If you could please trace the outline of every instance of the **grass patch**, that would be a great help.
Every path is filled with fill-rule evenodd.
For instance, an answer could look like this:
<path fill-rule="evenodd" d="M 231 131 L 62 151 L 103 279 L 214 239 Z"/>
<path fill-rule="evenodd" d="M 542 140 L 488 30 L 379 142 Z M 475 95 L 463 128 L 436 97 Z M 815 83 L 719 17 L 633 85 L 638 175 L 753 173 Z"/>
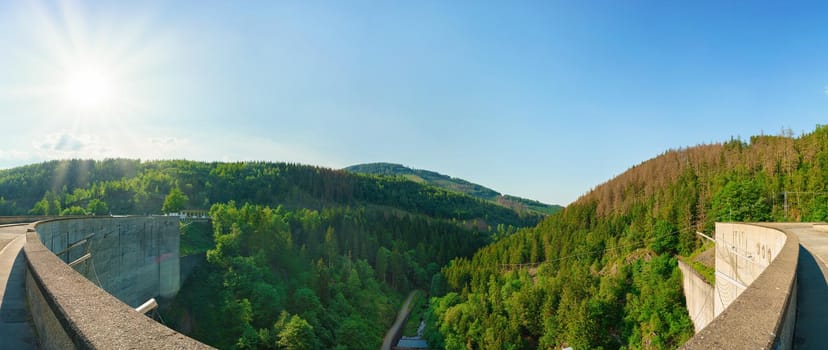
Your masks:
<path fill-rule="evenodd" d="M 690 264 L 696 271 L 700 273 L 707 283 L 711 285 L 715 285 L 715 270 L 707 266 L 697 262 L 693 261 Z"/>
<path fill-rule="evenodd" d="M 715 268 L 706 265 L 698 261 L 697 259 L 701 254 L 706 252 L 711 249 L 715 249 L 715 244 L 712 242 L 706 242 L 706 243 L 686 257 L 680 256 L 679 258 L 683 261 L 688 264 L 702 276 L 705 280 L 705 281 L 711 285 L 715 285 Z"/>
<path fill-rule="evenodd" d="M 422 291 L 417 291 L 412 301 L 412 312 L 406 324 L 404 325 L 402 335 L 407 336 L 416 336 L 420 321 L 425 311 L 423 307 L 427 301 L 425 297 L 425 293 Z"/>

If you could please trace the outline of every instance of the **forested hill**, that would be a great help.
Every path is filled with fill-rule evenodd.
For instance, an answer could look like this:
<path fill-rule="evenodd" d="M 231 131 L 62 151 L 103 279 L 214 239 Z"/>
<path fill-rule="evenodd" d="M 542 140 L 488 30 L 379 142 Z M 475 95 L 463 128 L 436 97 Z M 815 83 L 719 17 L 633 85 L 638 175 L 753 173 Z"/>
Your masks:
<path fill-rule="evenodd" d="M 399 164 L 387 163 L 370 163 L 351 166 L 343 169 L 352 172 L 366 174 L 393 176 L 400 176 L 419 183 L 424 183 L 451 191 L 463 193 L 521 211 L 528 211 L 546 215 L 553 214 L 561 210 L 563 206 L 546 204 L 538 201 L 509 195 L 504 195 L 492 189 L 461 179 L 455 178 L 432 171 L 409 168 Z"/>
<path fill-rule="evenodd" d="M 293 164 L 257 162 L 231 163 L 210 163 L 187 161 L 144 161 L 125 159 L 109 159 L 104 161 L 82 160 L 52 161 L 0 171 L 0 215 L 36 214 L 49 215 L 86 214 L 90 212 L 124 214 L 146 214 L 161 213 L 165 199 L 171 193 L 180 191 L 187 199 L 180 209 L 208 209 L 215 203 L 235 202 L 287 207 L 320 209 L 330 205 L 377 205 L 445 219 L 466 220 L 484 227 L 501 225 L 524 226 L 537 224 L 541 215 L 528 213 L 524 214 L 466 195 L 392 177 L 370 176 L 318 167 Z"/>
<path fill-rule="evenodd" d="M 184 284 L 176 299 L 162 310 L 167 324 L 197 339 L 223 349 L 378 349 L 383 333 L 394 319 L 402 296 L 413 289 L 427 289 L 442 266 L 455 257 L 469 257 L 496 236 L 503 238 L 518 228 L 536 225 L 543 216 L 518 212 L 477 198 L 396 177 L 354 174 L 344 171 L 295 164 L 252 162 L 236 163 L 209 163 L 186 161 L 142 161 L 125 159 L 97 161 L 83 160 L 53 161 L 0 171 L 0 215 L 30 214 L 55 215 L 155 214 L 186 209 L 209 210 L 213 226 L 193 222 L 182 226 L 182 253 L 206 253 L 207 262 Z"/>
<path fill-rule="evenodd" d="M 433 301 L 427 316 L 430 344 L 450 349 L 473 348 L 558 348 L 569 345 L 577 349 L 676 348 L 692 335 L 692 325 L 684 305 L 676 256 L 689 256 L 702 244 L 695 231 L 711 232 L 715 221 L 823 221 L 828 219 L 828 127 L 818 126 L 813 132 L 796 137 L 785 131 L 779 136 L 755 136 L 746 141 L 735 139 L 726 142 L 672 150 L 633 167 L 619 176 L 593 189 L 558 214 L 549 217 L 535 228 L 523 230 L 483 248 L 470 259 L 460 258 L 451 262 L 432 286 Z"/>

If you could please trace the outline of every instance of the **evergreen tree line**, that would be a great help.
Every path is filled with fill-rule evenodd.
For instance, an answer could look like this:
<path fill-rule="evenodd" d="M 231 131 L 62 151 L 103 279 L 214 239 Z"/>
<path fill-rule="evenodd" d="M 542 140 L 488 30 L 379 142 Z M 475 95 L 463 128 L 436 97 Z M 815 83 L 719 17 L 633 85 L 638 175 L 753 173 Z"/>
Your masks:
<path fill-rule="evenodd" d="M 215 204 L 211 210 L 215 245 L 207 254 L 208 264 L 184 285 L 166 316 L 179 329 L 185 328 L 184 319 L 193 320 L 185 331 L 195 338 L 220 348 L 258 349 L 366 349 L 379 347 L 382 336 L 396 316 L 401 294 L 413 288 L 428 288 L 433 277 L 439 275 L 440 266 L 456 256 L 469 256 L 486 242 L 486 236 L 451 222 L 409 215 L 397 215 L 375 209 L 340 207 L 319 211 L 308 209 L 292 210 L 247 204 L 239 206 L 233 201 L 227 204 Z"/>
<path fill-rule="evenodd" d="M 0 171 L 0 214 L 76 215 L 139 214 L 210 208 L 213 233 L 205 240 L 192 225 L 183 228 L 182 252 L 207 251 L 207 264 L 197 268 L 172 304 L 164 309 L 164 317 L 178 330 L 219 348 L 262 349 L 375 349 L 396 315 L 402 295 L 414 288 L 428 289 L 441 267 L 456 256 L 469 257 L 494 237 L 506 237 L 518 228 L 536 224 L 541 217 L 520 214 L 502 206 L 395 177 L 359 175 L 316 167 L 279 163 L 207 163 L 184 161 L 152 161 L 114 159 L 102 161 L 57 161 Z"/>
<path fill-rule="evenodd" d="M 747 142 L 737 139 L 722 143 L 672 150 L 632 168 L 623 174 L 593 189 L 560 213 L 549 217 L 534 228 L 524 229 L 484 247 L 470 259 L 458 258 L 449 263 L 431 285 L 432 300 L 427 316 L 429 345 L 451 349 L 516 349 L 573 347 L 577 349 L 658 349 L 678 347 L 694 333 L 684 303 L 675 255 L 689 255 L 702 244 L 695 231 L 711 233 L 716 221 L 824 221 L 828 216 L 828 194 L 825 187 L 828 176 L 828 127 L 819 126 L 812 132 L 795 138 L 787 131 L 777 136 L 754 136 Z"/>
<path fill-rule="evenodd" d="M 522 213 L 469 196 L 421 184 L 399 177 L 361 175 L 338 170 L 296 164 L 261 162 L 209 163 L 179 160 L 142 162 L 138 160 L 120 159 L 110 159 L 102 161 L 84 160 L 52 161 L 0 171 L 0 215 L 75 215 L 112 213 L 119 214 L 160 214 L 167 197 L 179 190 L 186 200 L 180 205 L 184 209 L 208 209 L 213 203 L 226 203 L 233 200 L 239 203 L 252 203 L 264 205 L 319 209 L 340 205 L 378 205 L 443 219 L 467 220 L 469 225 L 478 225 L 483 229 L 500 224 L 519 226 L 533 226 L 543 218 L 538 214 Z"/>

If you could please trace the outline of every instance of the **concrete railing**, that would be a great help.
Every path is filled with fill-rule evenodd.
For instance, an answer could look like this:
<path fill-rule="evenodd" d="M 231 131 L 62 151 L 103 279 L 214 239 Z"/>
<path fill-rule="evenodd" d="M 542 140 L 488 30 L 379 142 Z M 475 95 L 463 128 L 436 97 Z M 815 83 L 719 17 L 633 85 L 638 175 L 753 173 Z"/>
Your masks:
<path fill-rule="evenodd" d="M 682 349 L 791 349 L 796 313 L 796 297 L 797 289 L 796 276 L 800 242 L 795 234 L 785 232 L 785 224 L 768 224 L 716 223 L 716 285 L 713 297 L 716 317 L 684 345 Z"/>
<path fill-rule="evenodd" d="M 26 223 L 30 223 L 54 218 L 55 217 L 41 216 L 0 216 L 0 225 L 11 224 Z"/>
<path fill-rule="evenodd" d="M 44 245 L 38 231 L 57 230 L 53 227 L 62 227 L 58 231 L 72 227 L 90 227 L 96 225 L 111 230 L 131 219 L 135 223 L 135 218 L 102 218 L 65 219 L 61 222 L 47 221 L 29 225 L 24 251 L 28 266 L 26 289 L 33 321 L 40 339 L 41 348 L 50 349 L 205 349 L 210 347 L 174 331 L 139 313 L 76 271 Z M 63 232 L 63 236 L 67 236 L 66 245 L 71 246 L 77 237 L 89 237 L 89 231 L 83 232 Z M 157 269 L 161 270 L 161 260 L 156 256 L 146 256 L 146 262 L 158 261 Z M 133 237 L 151 251 L 154 243 Z M 144 267 L 138 266 L 133 272 L 138 271 L 138 276 L 146 276 Z M 119 236 L 121 240 L 130 240 L 128 236 Z M 109 277 L 117 280 L 120 276 L 113 275 Z M 156 281 L 155 284 L 164 285 L 163 281 Z M 133 290 L 126 295 L 134 295 Z M 68 257 L 71 253 L 63 252 Z"/>

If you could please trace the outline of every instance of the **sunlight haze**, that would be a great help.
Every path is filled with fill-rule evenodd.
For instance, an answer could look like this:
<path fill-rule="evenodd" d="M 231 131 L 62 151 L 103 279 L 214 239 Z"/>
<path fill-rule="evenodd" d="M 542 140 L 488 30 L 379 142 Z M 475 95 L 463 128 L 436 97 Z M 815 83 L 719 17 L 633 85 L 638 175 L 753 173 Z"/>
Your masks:
<path fill-rule="evenodd" d="M 0 2 L 0 116 L 5 132 L 0 141 L 0 169 L 51 159 L 124 157 L 145 159 L 242 160 L 288 161 L 337 168 L 368 162 L 392 162 L 462 178 L 505 193 L 563 205 L 633 165 L 670 149 L 789 129 L 797 134 L 825 121 L 828 110 L 828 36 L 823 34 L 826 7 L 819 3 L 763 2 L 748 3 L 712 1 L 677 3 L 658 1 L 616 2 L 551 1 L 504 2 L 446 1 L 371 2 L 283 1 L 11 1 Z"/>

